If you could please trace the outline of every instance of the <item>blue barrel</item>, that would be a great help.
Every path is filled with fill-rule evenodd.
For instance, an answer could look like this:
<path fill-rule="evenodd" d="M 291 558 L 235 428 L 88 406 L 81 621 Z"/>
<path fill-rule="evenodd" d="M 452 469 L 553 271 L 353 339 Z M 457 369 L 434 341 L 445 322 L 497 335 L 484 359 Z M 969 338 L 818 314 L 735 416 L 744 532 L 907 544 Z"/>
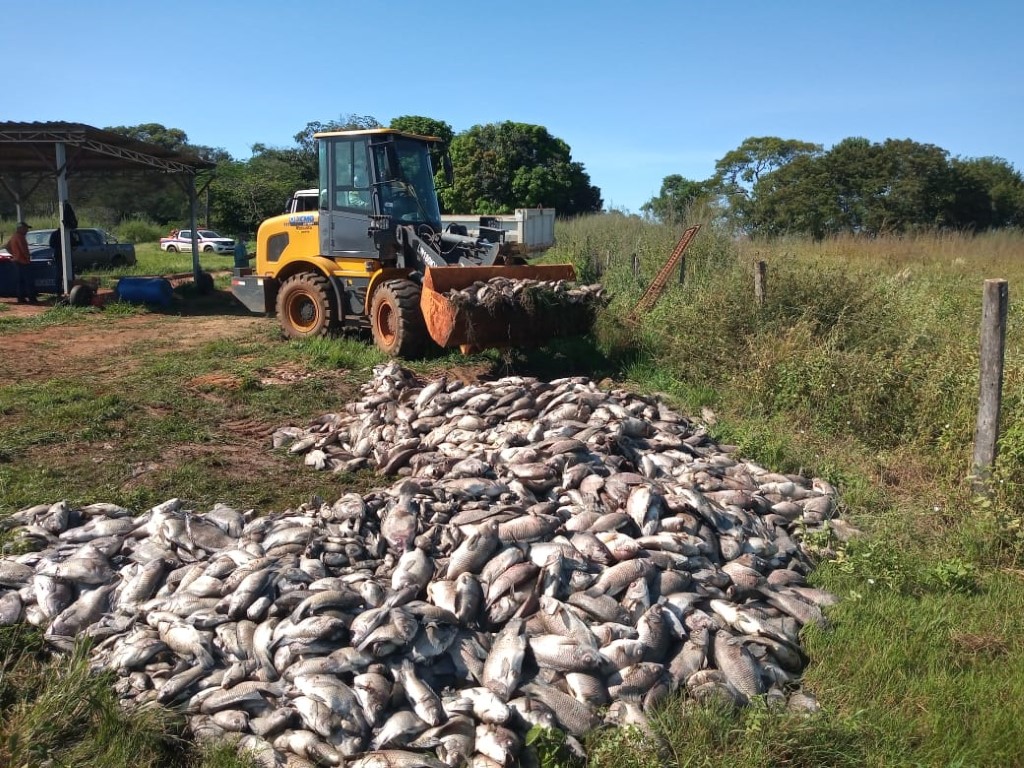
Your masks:
<path fill-rule="evenodd" d="M 154 304 L 165 306 L 171 304 L 172 290 L 170 282 L 164 278 L 126 277 L 119 280 L 117 286 L 117 293 L 120 300 L 128 302 Z"/>

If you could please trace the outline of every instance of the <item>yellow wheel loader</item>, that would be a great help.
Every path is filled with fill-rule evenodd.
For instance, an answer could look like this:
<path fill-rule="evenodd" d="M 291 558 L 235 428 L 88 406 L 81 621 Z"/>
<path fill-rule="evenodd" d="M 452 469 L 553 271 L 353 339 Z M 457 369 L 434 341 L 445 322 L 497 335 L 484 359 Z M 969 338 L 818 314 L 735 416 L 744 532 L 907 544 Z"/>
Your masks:
<path fill-rule="evenodd" d="M 429 150 L 439 139 L 386 129 L 317 133 L 319 159 L 319 204 L 317 210 L 294 211 L 265 220 L 258 229 L 254 267 L 235 267 L 231 291 L 251 312 L 276 313 L 286 337 L 295 338 L 322 336 L 339 329 L 369 329 L 376 344 L 391 356 L 415 357 L 423 352 L 431 340 L 442 347 L 462 347 L 463 351 L 498 346 L 526 346 L 542 343 L 552 336 L 586 332 L 585 323 L 549 306 L 545 312 L 515 312 L 508 308 L 475 306 L 451 301 L 451 293 L 497 277 L 546 281 L 576 280 L 572 265 L 534 266 L 500 254 L 500 244 L 469 236 L 465 229 L 452 225 L 442 230 Z M 451 163 L 444 154 L 445 174 L 451 179 Z"/>

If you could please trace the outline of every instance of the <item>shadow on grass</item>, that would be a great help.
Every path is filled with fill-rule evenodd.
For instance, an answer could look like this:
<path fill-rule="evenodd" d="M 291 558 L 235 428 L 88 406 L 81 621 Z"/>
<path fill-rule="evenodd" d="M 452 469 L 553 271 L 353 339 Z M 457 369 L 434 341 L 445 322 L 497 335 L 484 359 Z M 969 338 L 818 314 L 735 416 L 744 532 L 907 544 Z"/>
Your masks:
<path fill-rule="evenodd" d="M 433 347 L 420 359 L 402 362 L 425 372 L 440 369 L 476 369 L 480 379 L 493 379 L 508 376 L 531 376 L 543 379 L 554 379 L 572 376 L 585 376 L 597 380 L 607 378 L 618 379 L 644 355 L 627 329 L 621 328 L 615 333 L 608 333 L 606 320 L 603 330 L 598 328 L 591 335 L 549 339 L 544 345 L 527 348 L 492 349 L 464 356 L 457 350 Z M 169 307 L 150 306 L 147 310 L 155 314 L 169 314 L 198 317 L 205 316 L 258 317 L 249 311 L 226 290 L 201 291 L 192 283 L 185 283 L 174 289 L 175 303 Z M 373 341 L 369 330 L 349 330 L 329 338 L 348 339 L 372 347 Z"/>
<path fill-rule="evenodd" d="M 592 335 L 550 339 L 543 347 L 492 349 L 469 355 L 463 355 L 457 350 L 436 349 L 416 362 L 416 367 L 423 367 L 429 370 L 444 369 L 476 369 L 479 379 L 489 380 L 510 376 L 528 376 L 546 380 L 583 375 L 595 380 L 620 378 L 637 353 L 631 348 L 606 350 Z"/>
<path fill-rule="evenodd" d="M 252 313 L 244 306 L 227 290 L 200 291 L 195 284 L 190 282 L 175 287 L 173 293 L 174 299 L 170 305 L 147 304 L 143 305 L 151 314 L 164 315 L 193 316 L 208 316 L 260 317 L 260 315 Z"/>

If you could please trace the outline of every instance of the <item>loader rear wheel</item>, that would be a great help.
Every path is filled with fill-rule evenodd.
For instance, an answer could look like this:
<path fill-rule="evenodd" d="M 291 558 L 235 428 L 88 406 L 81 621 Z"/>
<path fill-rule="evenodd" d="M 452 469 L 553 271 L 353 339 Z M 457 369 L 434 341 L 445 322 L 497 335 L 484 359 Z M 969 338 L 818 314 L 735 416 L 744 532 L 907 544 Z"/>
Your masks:
<path fill-rule="evenodd" d="M 307 272 L 294 275 L 283 283 L 277 295 L 276 310 L 284 334 L 289 338 L 297 339 L 326 336 L 333 326 L 333 316 L 329 282 L 321 275 Z"/>
<path fill-rule="evenodd" d="M 409 280 L 392 280 L 384 283 L 374 293 L 371 301 L 370 314 L 371 330 L 375 344 L 383 351 L 391 356 L 411 358 L 422 356 L 428 341 L 426 327 L 420 307 L 420 287 Z"/>
<path fill-rule="evenodd" d="M 80 284 L 72 287 L 69 292 L 68 297 L 69 304 L 74 307 L 86 307 L 91 305 L 94 295 L 93 289 L 88 285 Z"/>

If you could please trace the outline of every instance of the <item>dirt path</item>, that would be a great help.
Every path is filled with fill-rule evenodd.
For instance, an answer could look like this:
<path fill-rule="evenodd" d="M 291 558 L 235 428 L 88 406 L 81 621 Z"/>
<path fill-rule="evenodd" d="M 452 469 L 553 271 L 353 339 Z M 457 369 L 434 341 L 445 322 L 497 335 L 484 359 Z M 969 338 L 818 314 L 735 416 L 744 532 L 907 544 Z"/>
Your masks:
<path fill-rule="evenodd" d="M 271 321 L 265 318 L 228 315 L 187 316 L 148 314 L 120 317 L 94 316 L 72 325 L 49 326 L 0 335 L 0 377 L 21 380 L 44 380 L 85 366 L 94 371 L 100 371 L 112 365 L 123 366 L 133 350 L 141 343 L 151 342 L 155 347 L 187 350 L 213 340 L 245 336 Z M 45 311 L 46 307 L 19 306 L 13 303 L 8 309 L 19 316 L 29 316 Z"/>

